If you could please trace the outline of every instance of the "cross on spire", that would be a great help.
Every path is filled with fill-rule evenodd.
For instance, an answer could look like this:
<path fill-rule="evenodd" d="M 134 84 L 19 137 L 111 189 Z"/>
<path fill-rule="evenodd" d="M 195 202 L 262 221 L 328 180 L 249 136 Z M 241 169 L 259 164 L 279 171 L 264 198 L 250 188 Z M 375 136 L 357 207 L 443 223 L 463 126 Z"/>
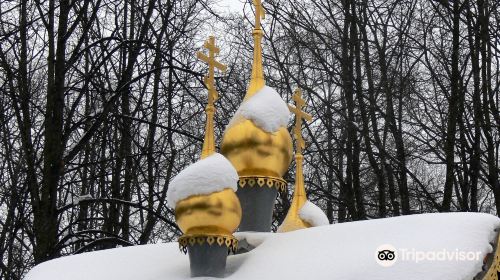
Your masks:
<path fill-rule="evenodd" d="M 208 40 L 204 44 L 204 48 L 208 49 L 208 56 L 201 52 L 197 52 L 197 58 L 208 64 L 209 68 L 208 75 L 204 77 L 204 82 L 208 90 L 208 103 L 206 109 L 206 117 L 205 136 L 203 144 L 201 157 L 202 159 L 209 156 L 215 152 L 214 120 L 215 109 L 214 104 L 218 97 L 217 91 L 215 87 L 215 68 L 225 72 L 227 67 L 216 60 L 215 57 L 221 51 L 215 44 L 215 40 L 214 36 L 210 36 Z"/>
<path fill-rule="evenodd" d="M 255 23 L 255 29 L 261 29 L 261 19 L 265 19 L 265 11 L 263 7 L 262 2 L 261 0 L 253 0 L 253 4 L 255 5 L 255 14 L 256 18 Z"/>
<path fill-rule="evenodd" d="M 207 88 L 209 93 L 208 104 L 211 105 L 217 100 L 218 94 L 215 88 L 215 67 L 225 73 L 227 66 L 220 63 L 220 62 L 216 61 L 215 56 L 219 54 L 220 50 L 215 44 L 215 36 L 210 36 L 208 40 L 204 44 L 204 48 L 208 49 L 208 56 L 201 52 L 197 52 L 197 58 L 207 63 L 209 67 L 209 71 L 208 75 L 204 77 L 204 82 Z"/>
<path fill-rule="evenodd" d="M 296 89 L 292 97 L 295 102 L 295 106 L 288 105 L 290 111 L 292 111 L 295 115 L 295 125 L 293 130 L 296 141 L 296 150 L 295 154 L 296 168 L 296 173 L 295 186 L 292 201 L 288 213 L 278 231 L 279 232 L 286 232 L 311 227 L 311 224 L 300 217 L 299 212 L 307 201 L 307 196 L 305 188 L 303 173 L 303 158 L 302 151 L 305 147 L 305 142 L 301 133 L 302 120 L 311 121 L 312 117 L 303 111 L 302 110 L 306 103 L 304 99 L 301 98 L 301 89 Z"/>
<path fill-rule="evenodd" d="M 310 121 L 312 120 L 312 116 L 301 110 L 306 103 L 304 99 L 302 99 L 301 95 L 302 93 L 300 89 L 296 89 L 294 94 L 292 98 L 295 102 L 295 106 L 287 105 L 290 111 L 295 114 L 295 125 L 293 131 L 297 142 L 296 146 L 297 154 L 301 154 L 303 149 L 305 148 L 305 142 L 302 136 L 301 132 L 302 122 L 303 120 Z"/>
<path fill-rule="evenodd" d="M 265 86 L 265 80 L 263 71 L 262 60 L 262 48 L 261 44 L 263 36 L 263 31 L 261 27 L 261 19 L 265 19 L 265 11 L 262 5 L 262 0 L 252 0 L 255 7 L 255 25 L 252 34 L 254 38 L 254 48 L 252 68 L 250 83 L 247 90 L 244 100 L 247 100 Z"/>

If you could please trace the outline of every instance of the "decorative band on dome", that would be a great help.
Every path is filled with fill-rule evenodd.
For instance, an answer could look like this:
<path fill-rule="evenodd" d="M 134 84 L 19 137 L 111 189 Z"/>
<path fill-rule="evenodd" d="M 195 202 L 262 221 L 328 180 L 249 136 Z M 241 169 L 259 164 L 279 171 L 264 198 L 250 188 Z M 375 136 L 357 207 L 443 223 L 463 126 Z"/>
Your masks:
<path fill-rule="evenodd" d="M 287 189 L 287 183 L 284 179 L 275 177 L 259 176 L 240 176 L 239 179 L 238 184 L 240 188 L 249 187 L 264 187 L 273 188 L 273 187 L 278 189 L 278 191 L 285 192 Z"/>
<path fill-rule="evenodd" d="M 185 234 L 178 238 L 179 248 L 185 255 L 187 251 L 188 244 L 189 246 L 202 245 L 206 243 L 210 245 L 216 244 L 220 246 L 226 246 L 229 252 L 235 253 L 238 247 L 238 240 L 234 236 L 230 235 L 208 234 Z"/>

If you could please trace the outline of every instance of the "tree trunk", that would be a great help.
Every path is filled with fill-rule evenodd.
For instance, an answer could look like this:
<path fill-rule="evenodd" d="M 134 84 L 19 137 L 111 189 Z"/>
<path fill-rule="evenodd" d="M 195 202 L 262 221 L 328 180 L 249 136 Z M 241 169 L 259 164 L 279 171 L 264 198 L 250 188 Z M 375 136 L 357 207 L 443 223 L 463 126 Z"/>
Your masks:
<path fill-rule="evenodd" d="M 454 161 L 455 157 L 455 145 L 457 121 L 459 118 L 459 113 L 460 95 L 461 95 L 459 83 L 460 83 L 459 60 L 460 36 L 460 5 L 459 1 L 453 1 L 453 26 L 452 33 L 453 41 L 452 45 L 451 66 L 452 70 L 450 80 L 451 91 L 448 103 L 447 129 L 444 149 L 446 161 L 446 177 L 442 207 L 441 211 L 447 212 L 451 210 L 451 204 L 453 192 L 454 174 L 455 165 Z"/>

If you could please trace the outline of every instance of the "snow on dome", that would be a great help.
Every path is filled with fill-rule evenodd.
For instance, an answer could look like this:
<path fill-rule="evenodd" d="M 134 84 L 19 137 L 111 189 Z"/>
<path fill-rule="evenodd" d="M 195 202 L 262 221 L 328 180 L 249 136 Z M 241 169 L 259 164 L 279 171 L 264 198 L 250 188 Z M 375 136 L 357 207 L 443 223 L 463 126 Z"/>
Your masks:
<path fill-rule="evenodd" d="M 305 203 L 302 207 L 299 212 L 299 217 L 310 224 L 311 226 L 315 227 L 319 226 L 328 225 L 329 221 L 327 217 L 323 211 L 316 205 L 308 200 Z"/>
<path fill-rule="evenodd" d="M 177 202 L 193 195 L 204 195 L 221 191 L 225 189 L 230 188 L 236 191 L 237 187 L 238 176 L 237 172 L 231 163 L 222 155 L 218 153 L 213 154 L 189 166 L 183 170 L 170 182 L 168 191 L 167 192 L 167 202 L 170 207 L 175 209 Z"/>
<path fill-rule="evenodd" d="M 441 213 L 439 214 L 423 214 L 328 225 L 289 232 L 263 235 L 259 233 L 244 233 L 237 237 L 249 239 L 259 247 L 247 253 L 229 256 L 227 260 L 226 280 L 274 280 L 278 279 L 301 280 L 305 279 L 326 280 L 364 279 L 377 280 L 472 280 L 482 269 L 484 257 L 493 250 L 491 243 L 497 243 L 497 230 L 500 226 L 500 219 L 492 215 L 481 213 Z M 37 265 L 26 275 L 25 280 L 134 280 L 140 279 L 155 280 L 190 280 L 189 258 L 181 253 L 176 242 L 163 244 L 134 246 L 86 253 L 60 258 Z M 393 266 L 387 267 L 377 264 L 376 253 L 378 246 L 389 243 L 397 249 L 397 258 Z M 417 262 L 410 257 L 412 252 L 441 252 L 444 250 L 450 254 L 451 259 L 441 260 L 421 260 Z M 456 252 L 478 252 L 478 257 L 470 260 L 459 260 L 453 257 Z M 405 260 L 402 254 L 403 250 L 410 254 Z"/>
<path fill-rule="evenodd" d="M 264 86 L 261 90 L 247 100 L 243 102 L 229 123 L 226 129 L 245 119 L 253 121 L 255 125 L 268 132 L 272 133 L 278 131 L 280 127 L 287 127 L 290 112 L 286 103 L 281 98 L 279 94 L 272 87 Z"/>

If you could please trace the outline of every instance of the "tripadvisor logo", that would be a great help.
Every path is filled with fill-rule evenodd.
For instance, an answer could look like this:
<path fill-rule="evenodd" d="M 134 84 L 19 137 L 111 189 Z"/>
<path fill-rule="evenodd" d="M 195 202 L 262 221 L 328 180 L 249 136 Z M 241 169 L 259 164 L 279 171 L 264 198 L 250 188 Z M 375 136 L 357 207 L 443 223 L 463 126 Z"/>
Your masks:
<path fill-rule="evenodd" d="M 375 259 L 378 264 L 384 267 L 389 267 L 395 264 L 397 260 L 397 252 L 395 247 L 391 245 L 387 244 L 385 244 L 378 247 L 375 252 Z"/>
<path fill-rule="evenodd" d="M 481 261 L 482 252 L 462 251 L 458 249 L 452 250 L 443 249 L 439 250 L 422 251 L 414 249 L 401 248 L 397 249 L 393 246 L 389 244 L 385 244 L 378 247 L 375 251 L 375 261 L 380 265 L 384 267 L 389 267 L 394 265 L 398 260 L 403 261 L 409 261 L 417 263 L 424 261 Z"/>

